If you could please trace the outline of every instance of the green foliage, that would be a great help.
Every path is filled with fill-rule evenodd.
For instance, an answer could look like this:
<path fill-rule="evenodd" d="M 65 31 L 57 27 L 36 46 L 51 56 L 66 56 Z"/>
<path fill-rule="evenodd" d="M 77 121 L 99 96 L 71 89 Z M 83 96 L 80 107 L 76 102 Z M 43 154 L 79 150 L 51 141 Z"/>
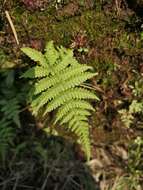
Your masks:
<path fill-rule="evenodd" d="M 139 172 L 142 176 L 143 159 L 142 161 L 143 151 L 143 138 L 139 136 L 137 136 L 137 137 L 131 144 L 129 148 L 129 164 L 128 162 L 129 168 L 132 174 L 139 174 Z"/>
<path fill-rule="evenodd" d="M 133 115 L 129 112 L 127 111 L 129 110 L 123 109 L 122 109 L 117 112 L 120 114 L 121 120 L 126 127 L 129 128 L 131 124 L 132 124 L 134 119 Z"/>
<path fill-rule="evenodd" d="M 6 70 L 7 69 L 2 70 L 1 68 L 0 73 L 0 119 L 0 161 L 2 161 L 4 166 L 4 162 L 14 139 L 16 132 L 16 128 L 18 127 L 20 128 L 21 126 L 19 114 L 20 112 L 21 102 L 25 102 L 24 101 L 26 91 L 23 87 L 19 92 L 19 89 L 16 83 L 15 77 L 15 73 L 14 69 L 10 69 Z"/>
<path fill-rule="evenodd" d="M 6 122 L 9 121 L 9 123 L 13 123 L 19 127 L 20 127 L 20 120 L 19 116 L 20 108 L 20 104 L 24 97 L 24 93 L 22 92 L 18 92 L 18 90 L 15 83 L 15 73 L 13 69 L 9 70 L 7 70 L 1 71 L 1 76 L 0 78 L 2 82 L 0 84 L 0 90 L 1 88 L 0 97 L 0 116 L 2 119 L 3 117 Z"/>
<path fill-rule="evenodd" d="M 134 81 L 134 85 L 131 85 L 129 86 L 132 90 L 133 95 L 139 97 L 141 97 L 143 94 L 143 79 L 141 78 L 136 78 L 135 83 Z"/>
<path fill-rule="evenodd" d="M 132 114 L 136 113 L 140 113 L 143 112 L 143 102 L 142 101 L 140 102 L 136 101 L 138 100 L 133 100 L 129 107 L 129 112 Z"/>
<path fill-rule="evenodd" d="M 0 119 L 0 161 L 4 162 L 3 163 L 3 165 L 6 157 L 6 155 L 9 149 L 9 145 L 12 143 L 15 136 L 14 128 L 13 130 L 11 126 L 10 128 L 10 122 L 5 120 L 6 119 L 2 119 L 1 121 Z"/>
<path fill-rule="evenodd" d="M 15 66 L 13 62 L 12 62 L 10 57 L 7 55 L 6 54 L 3 49 L 0 48 L 0 69 L 6 69 L 13 68 Z"/>
<path fill-rule="evenodd" d="M 129 110 L 125 109 L 122 109 L 118 111 L 121 117 L 122 122 L 124 123 L 127 128 L 129 128 L 133 122 L 134 120 L 134 114 L 139 113 L 143 113 L 143 104 L 142 100 L 141 102 L 136 101 L 138 100 L 133 100 L 129 107 Z"/>
<path fill-rule="evenodd" d="M 32 99 L 31 104 L 32 112 L 36 117 L 40 112 L 44 116 L 51 111 L 56 110 L 57 112 L 55 119 L 55 123 L 64 124 L 65 127 L 76 134 L 86 153 L 89 160 L 90 154 L 89 127 L 87 116 L 91 115 L 89 111 L 94 109 L 85 99 L 91 99 L 98 100 L 97 96 L 92 92 L 80 86 L 86 81 L 96 75 L 96 73 L 91 73 L 92 67 L 85 65 L 81 65 L 73 56 L 72 50 L 61 47 L 55 48 L 52 41 L 47 43 L 44 54 L 30 48 L 22 48 L 22 51 L 32 59 L 38 63 L 23 74 L 22 77 L 27 78 L 35 78 L 30 94 Z"/>
<path fill-rule="evenodd" d="M 10 120 L 16 124 L 16 125 L 20 127 L 20 123 L 19 114 L 20 106 L 17 98 L 12 98 L 14 99 L 7 100 L 3 99 L 5 100 L 0 100 L 0 104 L 1 108 L 0 110 L 3 114 L 3 116 L 6 120 Z"/>
<path fill-rule="evenodd" d="M 130 190 L 141 190 L 142 188 L 142 179 L 143 175 L 142 172 L 143 162 L 142 158 L 143 154 L 143 138 L 139 136 L 130 144 L 128 153 L 128 166 L 127 171 L 128 169 L 128 175 L 121 176 L 118 180 L 116 184 L 116 188 L 119 190 L 129 189 Z"/>

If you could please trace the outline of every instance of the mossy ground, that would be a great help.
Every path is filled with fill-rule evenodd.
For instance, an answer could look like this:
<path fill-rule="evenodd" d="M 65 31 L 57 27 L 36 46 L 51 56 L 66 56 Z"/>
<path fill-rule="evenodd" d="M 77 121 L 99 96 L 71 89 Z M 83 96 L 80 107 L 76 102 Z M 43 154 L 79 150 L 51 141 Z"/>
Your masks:
<path fill-rule="evenodd" d="M 43 9 L 32 10 L 20 1 L 5 1 L 4 5 L 0 7 L 1 14 L 0 17 L 0 51 L 1 63 L 0 68 L 7 68 L 11 67 L 18 68 L 16 75 L 20 75 L 21 71 L 25 65 L 26 58 L 22 55 L 20 48 L 24 46 L 33 47 L 42 51 L 47 41 L 53 40 L 56 45 L 62 45 L 74 49 L 75 55 L 79 61 L 93 66 L 98 75 L 92 81 L 92 85 L 100 98 L 100 102 L 95 104 L 96 112 L 92 115 L 91 120 L 92 130 L 91 128 L 92 148 L 92 158 L 95 162 L 91 167 L 96 178 L 100 185 L 101 189 L 105 189 L 102 186 L 104 182 L 108 189 L 112 188 L 115 178 L 129 174 L 127 159 L 128 155 L 128 146 L 137 136 L 142 136 L 143 124 L 142 113 L 133 113 L 134 118 L 129 129 L 121 119 L 121 116 L 118 111 L 125 108 L 128 112 L 129 106 L 133 100 L 142 101 L 143 95 L 143 58 L 142 17 L 139 17 L 136 11 L 131 9 L 132 7 L 128 1 L 118 1 L 122 3 L 117 4 L 113 1 L 94 1 L 90 0 L 78 1 L 63 1 L 63 4 L 57 4 L 53 0 Z M 5 14 L 5 10 L 8 10 L 17 33 L 18 38 L 20 45 L 16 44 L 14 36 Z M 81 158 L 82 154 L 77 153 L 78 157 Z M 109 176 L 106 170 L 110 170 Z M 53 183 L 53 178 L 49 183 Z M 68 175 L 67 173 L 62 175 Z M 21 81 L 19 82 L 22 86 Z"/>

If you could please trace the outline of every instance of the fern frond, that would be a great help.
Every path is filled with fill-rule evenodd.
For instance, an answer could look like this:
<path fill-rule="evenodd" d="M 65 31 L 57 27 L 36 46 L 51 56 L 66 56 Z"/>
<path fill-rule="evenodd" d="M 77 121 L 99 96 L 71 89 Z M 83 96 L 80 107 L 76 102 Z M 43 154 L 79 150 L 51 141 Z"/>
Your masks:
<path fill-rule="evenodd" d="M 62 61 L 67 54 L 70 59 L 71 60 L 73 60 L 73 59 L 76 60 L 76 59 L 74 59 L 74 58 L 73 51 L 72 49 L 68 49 L 62 46 L 58 47 L 57 47 L 59 54 L 59 55 Z M 75 64 L 73 63 L 75 62 L 71 61 L 71 64 L 71 65 Z M 76 65 L 77 65 L 77 61 L 76 61 Z"/>
<path fill-rule="evenodd" d="M 67 53 L 62 55 L 60 64 L 57 64 L 54 69 L 54 74 L 56 74 L 61 71 L 62 71 L 67 67 L 70 65 L 72 65 L 70 66 L 74 65 L 78 66 L 80 64 L 74 59 L 73 59 L 72 55 L 73 57 L 73 53 L 70 49 L 70 51 L 67 51 Z"/>
<path fill-rule="evenodd" d="M 45 66 L 43 65 L 47 65 L 47 62 L 42 53 L 34 49 L 26 47 L 27 48 L 21 48 L 21 49 L 23 52 L 24 53 L 33 60 L 33 61 L 38 62 L 42 65 Z"/>
<path fill-rule="evenodd" d="M 7 142 L 11 142 L 12 140 L 11 139 L 14 135 L 13 131 L 14 131 L 11 127 L 7 126 L 5 128 L 1 126 L 3 125 L 0 124 L 1 125 L 0 130 L 0 143 L 3 143 L 7 141 Z"/>
<path fill-rule="evenodd" d="M 44 78 L 40 80 L 40 81 L 35 84 L 35 89 L 34 94 L 36 95 L 42 92 L 43 91 L 44 91 L 52 86 L 58 82 L 59 80 L 53 77 L 46 77 L 48 78 Z"/>
<path fill-rule="evenodd" d="M 57 59 L 59 58 L 59 53 L 58 52 L 54 47 L 53 41 L 51 41 L 47 43 L 45 50 L 45 54 L 44 55 L 50 65 L 54 65 L 55 64 Z"/>
<path fill-rule="evenodd" d="M 58 111 L 56 116 L 56 120 L 55 122 L 59 121 L 59 120 L 63 119 L 64 116 L 72 109 L 77 108 L 90 110 L 94 111 L 94 109 L 91 105 L 91 103 L 90 105 L 87 101 L 81 100 L 75 100 L 71 101 L 62 106 L 61 107 Z"/>
<path fill-rule="evenodd" d="M 77 133 L 79 137 L 79 142 L 82 146 L 85 153 L 86 153 L 87 159 L 88 161 L 90 159 L 91 155 L 91 148 L 90 144 L 89 131 L 89 127 L 91 126 L 84 125 L 83 126 L 81 122 L 81 125 L 78 126 L 78 130 Z M 82 130 L 79 129 L 82 128 Z"/>
<path fill-rule="evenodd" d="M 36 67 L 33 67 L 28 70 L 23 74 L 22 75 L 21 77 L 24 78 L 41 78 L 47 76 L 48 76 L 48 75 L 50 71 L 50 70 L 43 68 L 45 67 L 38 66 L 34 66 Z"/>
<path fill-rule="evenodd" d="M 79 75 L 79 72 L 81 74 L 86 71 L 89 70 L 93 69 L 92 68 L 91 66 L 83 65 L 77 64 L 79 65 L 77 65 L 74 67 L 69 67 L 65 68 L 64 73 L 62 72 L 64 71 L 57 71 L 56 77 L 57 77 L 62 80 L 66 80 L 73 76 Z M 56 71 L 56 68 L 55 69 Z"/>
<path fill-rule="evenodd" d="M 64 103 L 70 101 L 68 100 L 77 99 L 96 99 L 97 97 L 96 95 L 89 91 L 85 89 L 81 88 L 74 88 L 72 89 L 68 89 L 68 90 L 63 92 L 57 96 L 56 95 L 55 99 L 51 100 L 52 101 L 48 104 L 47 104 L 46 108 L 47 107 L 44 113 L 45 115 L 48 111 L 49 112 L 53 110 L 54 110 L 60 106 L 62 106 Z"/>
<path fill-rule="evenodd" d="M 14 123 L 19 127 L 20 127 L 20 123 L 19 114 L 20 106 L 17 98 L 14 98 L 10 100 L 7 100 L 0 110 L 2 113 L 3 111 L 4 117 L 8 120 L 13 120 Z"/>
<path fill-rule="evenodd" d="M 72 132 L 72 130 L 76 130 L 77 126 L 76 125 L 77 122 L 83 121 L 87 121 L 89 119 L 85 116 L 77 115 L 73 117 L 69 122 L 69 129 L 70 127 Z"/>
<path fill-rule="evenodd" d="M 54 84 L 59 84 L 61 80 L 62 83 L 62 81 L 70 79 L 72 76 L 79 75 L 80 72 L 80 74 L 83 73 L 83 72 L 88 70 L 92 68 L 89 66 L 84 65 L 80 65 L 78 66 L 77 66 L 73 68 L 66 68 L 64 73 L 62 72 L 58 73 L 56 76 L 48 77 L 45 78 L 41 80 L 35 84 L 35 91 L 34 93 L 35 95 L 38 94 L 43 91 L 51 87 L 52 86 L 56 85 Z"/>
<path fill-rule="evenodd" d="M 37 113 L 37 111 L 49 101 L 57 96 L 57 95 L 66 90 L 74 87 L 80 85 L 80 83 L 81 83 L 88 79 L 92 78 L 95 74 L 93 73 L 85 72 L 87 73 L 83 73 L 79 76 L 71 77 L 72 78 L 68 81 L 63 81 L 63 82 L 59 84 L 60 83 L 56 84 L 56 85 L 45 92 L 44 92 L 32 102 L 32 108 L 37 107 L 35 113 Z"/>
<path fill-rule="evenodd" d="M 88 158 L 90 157 L 90 146 L 89 133 L 88 116 L 90 116 L 90 111 L 94 110 L 90 103 L 88 103 L 87 99 L 91 99 L 98 100 L 97 96 L 91 91 L 87 90 L 83 83 L 98 74 L 91 72 L 92 67 L 85 65 L 79 64 L 77 60 L 73 56 L 73 50 L 67 49 L 63 47 L 59 47 L 55 48 L 52 41 L 47 43 L 44 54 L 30 48 L 21 49 L 29 56 L 35 61 L 40 62 L 40 66 L 36 66 L 31 68 L 30 70 L 23 74 L 23 77 L 28 78 L 35 78 L 37 79 L 32 88 L 31 94 L 33 93 L 31 105 L 32 111 L 34 115 L 38 115 L 41 111 L 45 117 L 45 114 L 54 110 L 57 110 L 56 118 L 55 119 L 55 123 L 59 122 L 59 124 L 66 124 L 69 130 L 75 133 L 79 139 L 79 141 L 82 145 L 86 153 Z"/>
<path fill-rule="evenodd" d="M 67 123 L 74 117 L 74 115 L 88 116 L 89 116 L 92 114 L 88 111 L 83 109 L 79 109 L 75 108 L 76 109 L 73 109 L 62 119 L 60 123 L 62 124 Z"/>
<path fill-rule="evenodd" d="M 3 119 L 1 120 L 0 121 L 0 158 L 3 162 L 4 161 L 6 157 L 6 152 L 7 154 L 9 146 L 13 141 L 15 136 L 15 132 L 13 128 L 10 125 L 10 121 L 8 121 L 4 119 Z"/>
<path fill-rule="evenodd" d="M 0 121 L 0 129 L 2 129 L 8 127 L 10 125 L 10 121 L 3 119 L 1 120 Z M 0 136 L 3 136 L 1 135 L 0 135 Z M 0 133 L 1 134 L 3 133 Z M 1 138 L 0 137 L 0 139 L 1 139 Z"/>
<path fill-rule="evenodd" d="M 82 135 L 83 131 L 79 129 L 81 128 L 78 126 L 87 126 L 85 127 L 89 128 L 89 126 L 86 121 L 82 120 L 80 120 L 72 119 L 69 123 L 68 127 L 71 131 L 76 133 L 78 136 Z"/>
<path fill-rule="evenodd" d="M 70 126 L 69 124 L 68 127 L 71 131 L 72 131 L 77 135 L 79 139 L 79 143 L 82 145 L 83 149 L 86 152 L 87 158 L 88 161 L 90 159 L 91 151 L 90 143 L 89 134 L 89 130 L 90 126 L 88 125 L 86 121 L 77 121 L 77 122 Z"/>

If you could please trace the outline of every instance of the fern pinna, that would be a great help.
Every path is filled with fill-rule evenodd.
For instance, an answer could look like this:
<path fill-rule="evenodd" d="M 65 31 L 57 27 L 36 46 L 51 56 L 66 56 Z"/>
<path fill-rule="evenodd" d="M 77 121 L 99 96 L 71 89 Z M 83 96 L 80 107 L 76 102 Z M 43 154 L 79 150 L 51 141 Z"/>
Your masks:
<path fill-rule="evenodd" d="M 22 51 L 33 60 L 37 62 L 37 64 L 25 72 L 21 77 L 34 79 L 34 84 L 32 88 L 30 93 L 32 96 L 31 107 L 34 115 L 37 116 L 39 112 L 44 116 L 49 112 L 57 109 L 57 113 L 55 119 L 55 123 L 59 123 L 60 125 L 65 127 L 76 134 L 79 139 L 79 141 L 83 148 L 89 160 L 90 154 L 90 146 L 89 131 L 88 116 L 90 116 L 90 111 L 95 109 L 91 105 L 86 99 L 94 99 L 98 100 L 97 96 L 92 92 L 86 89 L 82 84 L 87 80 L 95 76 L 95 73 L 91 73 L 92 67 L 86 65 L 80 64 L 78 62 L 73 56 L 73 51 L 69 49 L 65 49 L 64 47 L 59 47 L 55 48 L 51 40 L 46 46 L 44 55 L 38 51 L 31 48 L 22 48 Z"/>

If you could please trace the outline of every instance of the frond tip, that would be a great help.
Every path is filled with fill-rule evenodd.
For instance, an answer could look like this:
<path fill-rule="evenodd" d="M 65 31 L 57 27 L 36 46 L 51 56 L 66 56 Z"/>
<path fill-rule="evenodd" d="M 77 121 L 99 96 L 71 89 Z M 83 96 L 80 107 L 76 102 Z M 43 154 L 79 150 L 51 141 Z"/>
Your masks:
<path fill-rule="evenodd" d="M 38 65 L 34 66 L 24 73 L 21 77 L 34 79 L 34 83 L 32 87 L 32 100 L 31 105 L 33 114 L 36 116 L 42 111 L 44 117 L 48 113 L 56 109 L 57 113 L 55 119 L 55 123 L 59 123 L 61 126 L 66 127 L 72 132 L 76 134 L 86 154 L 88 159 L 90 158 L 90 145 L 89 130 L 88 117 L 92 114 L 89 112 L 95 110 L 87 100 L 89 99 L 94 100 L 98 100 L 96 94 L 86 88 L 83 83 L 98 74 L 92 72 L 92 67 L 85 65 L 79 63 L 73 56 L 73 51 L 69 49 L 63 47 L 59 47 L 55 48 L 52 40 L 51 42 L 47 43 L 44 54 L 33 49 L 29 48 L 22 48 L 22 51 L 27 55 L 34 61 L 38 62 Z"/>

